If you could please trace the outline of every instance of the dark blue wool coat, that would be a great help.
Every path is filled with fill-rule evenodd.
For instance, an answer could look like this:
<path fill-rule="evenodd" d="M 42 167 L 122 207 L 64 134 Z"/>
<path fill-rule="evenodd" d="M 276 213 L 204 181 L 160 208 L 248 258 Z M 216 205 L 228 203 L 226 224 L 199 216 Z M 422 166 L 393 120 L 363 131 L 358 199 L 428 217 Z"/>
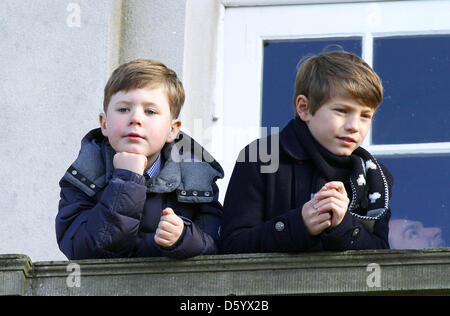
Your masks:
<path fill-rule="evenodd" d="M 267 147 L 271 149 L 271 138 L 256 141 L 244 148 L 239 157 L 246 157 L 245 162 L 237 162 L 230 180 L 224 203 L 224 213 L 220 246 L 222 253 L 295 252 L 332 250 L 337 251 L 353 249 L 378 249 L 389 248 L 388 237 L 390 210 L 375 225 L 371 233 L 360 220 L 347 212 L 342 221 L 337 227 L 324 231 L 318 236 L 310 236 L 303 223 L 302 212 L 302 206 L 311 199 L 311 189 L 316 170 L 307 154 L 297 140 L 293 129 L 294 119 L 279 133 L 279 169 L 273 173 L 263 173 L 261 167 L 268 164 L 260 161 L 252 162 L 249 153 L 251 149 L 258 148 L 257 152 L 267 153 L 266 147 L 259 150 L 259 145 L 267 143 Z M 390 193 L 392 191 L 393 177 L 385 167 L 380 164 L 386 177 Z"/>
<path fill-rule="evenodd" d="M 63 253 L 70 259 L 164 256 L 175 258 L 185 258 L 205 254 L 217 253 L 216 243 L 222 215 L 222 207 L 218 200 L 218 190 L 215 180 L 224 176 L 222 168 L 201 146 L 185 134 L 180 133 L 176 141 L 165 146 L 162 151 L 164 166 L 154 178 L 147 179 L 143 176 L 124 169 L 114 169 L 112 161 L 115 153 L 99 129 L 94 129 L 83 138 L 80 153 L 77 159 L 70 167 L 60 182 L 61 187 L 59 209 L 56 219 L 56 233 L 58 245 Z M 161 247 L 155 243 L 154 237 L 162 212 L 167 207 L 171 207 L 177 215 L 183 219 L 185 228 L 177 243 L 169 248 Z"/>

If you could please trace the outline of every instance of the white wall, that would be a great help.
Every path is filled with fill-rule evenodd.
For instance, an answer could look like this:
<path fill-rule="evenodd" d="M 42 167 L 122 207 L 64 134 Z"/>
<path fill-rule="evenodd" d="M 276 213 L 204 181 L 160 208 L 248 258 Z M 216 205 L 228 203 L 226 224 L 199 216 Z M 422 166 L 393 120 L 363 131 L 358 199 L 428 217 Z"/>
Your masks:
<path fill-rule="evenodd" d="M 233 162 L 236 157 L 229 157 L 223 149 L 224 138 L 223 123 L 222 93 L 223 89 L 223 21 L 225 9 L 220 0 L 186 0 L 186 19 L 183 82 L 186 92 L 186 102 L 181 116 L 183 123 L 183 129 L 193 137 L 209 151 L 222 166 L 226 157 Z M 222 179 L 217 181 L 220 190 L 219 200 L 223 202 L 228 182 Z"/>
<path fill-rule="evenodd" d="M 66 259 L 58 248 L 55 235 L 54 220 L 58 210 L 59 192 L 58 182 L 78 153 L 82 136 L 97 125 L 97 118 L 102 106 L 103 88 L 111 71 L 124 59 L 142 57 L 159 59 L 180 73 L 182 69 L 184 29 L 184 5 L 180 6 L 180 0 L 134 0 L 130 1 L 110 0 L 99 1 L 85 0 L 1 0 L 0 5 L 0 104 L 1 111 L 0 171 L 0 253 L 27 254 L 33 261 L 62 260 Z M 126 20 L 122 14 L 129 14 Z M 145 17 L 153 17 L 150 21 Z"/>
<path fill-rule="evenodd" d="M 183 54 L 185 15 L 185 0 L 124 0 L 122 11 L 122 38 L 120 50 L 120 64 L 138 58 L 149 58 L 162 61 L 165 65 L 172 69 L 182 78 L 183 70 Z"/>

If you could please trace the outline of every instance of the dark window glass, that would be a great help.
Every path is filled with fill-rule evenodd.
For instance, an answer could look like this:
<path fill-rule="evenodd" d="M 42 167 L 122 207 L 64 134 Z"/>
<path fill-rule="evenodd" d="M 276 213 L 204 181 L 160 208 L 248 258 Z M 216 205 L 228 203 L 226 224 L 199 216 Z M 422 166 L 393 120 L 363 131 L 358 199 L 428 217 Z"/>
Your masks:
<path fill-rule="evenodd" d="M 390 231 L 392 248 L 406 248 L 417 249 L 422 248 L 450 246 L 450 187 L 448 183 L 450 176 L 450 155 L 429 156 L 427 157 L 419 156 L 396 158 L 378 158 L 387 167 L 394 176 L 393 196 L 391 202 L 391 210 L 392 214 Z"/>
<path fill-rule="evenodd" d="M 281 129 L 294 117 L 293 98 L 295 81 L 298 63 L 304 56 L 318 54 L 325 49 L 328 51 L 339 49 L 343 49 L 354 53 L 361 56 L 362 50 L 362 39 L 358 37 L 353 38 L 341 38 L 313 39 L 290 41 L 271 41 L 265 43 L 264 52 L 263 79 L 262 114 L 262 127 L 279 127 Z"/>
<path fill-rule="evenodd" d="M 375 117 L 373 124 L 372 144 L 392 144 L 438 142 L 450 142 L 450 35 L 440 35 L 438 36 L 419 36 L 374 38 L 374 58 L 373 65 L 376 72 L 380 75 L 385 89 L 384 100 Z"/>

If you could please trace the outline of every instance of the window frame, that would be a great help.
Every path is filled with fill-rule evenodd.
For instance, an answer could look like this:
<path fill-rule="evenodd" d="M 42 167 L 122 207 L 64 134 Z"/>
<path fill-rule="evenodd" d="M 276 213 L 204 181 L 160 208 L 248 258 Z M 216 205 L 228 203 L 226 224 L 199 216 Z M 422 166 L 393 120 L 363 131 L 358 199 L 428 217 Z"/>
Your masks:
<path fill-rule="evenodd" d="M 224 97 L 223 114 L 225 125 L 230 124 L 257 126 L 261 125 L 263 42 L 269 40 L 345 37 L 361 36 L 363 40 L 362 47 L 362 57 L 369 65 L 373 65 L 373 39 L 381 37 L 427 35 L 450 34 L 450 22 L 440 18 L 440 14 L 450 8 L 449 1 L 315 1 L 313 6 L 311 1 L 279 1 L 269 0 L 263 1 L 249 0 L 245 1 L 229 0 L 222 0 L 223 4 L 230 7 L 225 11 Z M 383 156 L 421 154 L 450 154 L 450 142 L 401 144 L 371 145 L 371 131 L 363 145 L 374 154 Z M 314 23 L 314 17 L 307 21 L 312 27 L 305 26 L 301 31 L 291 31 L 295 29 L 301 29 L 302 24 L 294 22 L 288 17 L 299 16 L 299 21 L 306 17 L 302 12 L 308 12 L 309 16 L 325 15 L 328 22 L 321 26 L 319 22 Z M 332 23 L 340 19 L 333 15 L 334 9 L 340 13 L 347 11 L 345 19 L 350 23 L 342 21 L 338 28 Z M 233 114 L 237 109 L 241 112 L 240 119 L 236 117 L 232 123 Z M 268 9 L 267 5 L 275 5 Z M 238 105 L 234 109 L 233 104 Z"/>
<path fill-rule="evenodd" d="M 188 96 L 187 105 L 183 111 L 190 120 L 184 121 L 184 126 L 193 129 L 192 119 L 199 110 L 209 107 L 208 117 L 202 121 L 203 137 L 200 141 L 222 165 L 225 171 L 225 178 L 218 183 L 221 193 L 220 199 L 222 202 L 238 153 L 242 148 L 261 134 L 249 132 L 230 146 L 227 132 L 231 127 L 244 128 L 256 130 L 260 126 L 262 107 L 262 82 L 263 44 L 265 40 L 296 39 L 361 36 L 363 40 L 362 47 L 362 56 L 371 66 L 373 62 L 373 37 L 379 37 L 450 34 L 450 21 L 444 26 L 439 26 L 441 20 L 449 20 L 441 18 L 450 8 L 450 1 L 436 0 L 401 0 L 397 1 L 383 0 L 241 0 L 213 0 L 214 4 L 205 12 L 204 6 L 195 8 L 195 2 L 188 2 L 187 13 L 193 17 L 187 19 L 187 39 L 191 28 L 197 30 L 204 28 L 205 22 L 214 27 L 213 40 L 191 36 L 185 47 L 184 72 L 184 80 Z M 300 32 L 282 12 L 288 12 L 292 10 L 313 11 L 321 17 L 328 8 L 333 7 L 339 8 L 339 12 L 364 12 L 358 16 L 353 15 L 362 26 L 362 15 L 366 16 L 365 25 L 356 31 L 354 20 L 344 18 L 352 22 L 346 28 L 319 30 L 310 27 L 308 31 Z M 371 131 L 362 145 L 376 156 L 397 156 L 450 154 L 450 142 L 440 143 L 371 145 Z M 265 19 L 247 18 L 252 14 L 259 17 L 268 15 L 262 11 L 271 11 L 271 16 L 281 18 L 290 25 L 283 27 Z M 206 72 L 207 81 L 199 77 L 195 69 L 205 64 L 205 58 L 214 60 Z M 384 20 L 390 22 L 377 25 L 377 11 L 381 8 Z M 437 13 L 430 18 L 426 16 L 428 8 L 434 8 Z M 199 91 L 204 91 L 204 96 L 197 96 Z M 200 8 L 203 14 L 194 13 Z"/>

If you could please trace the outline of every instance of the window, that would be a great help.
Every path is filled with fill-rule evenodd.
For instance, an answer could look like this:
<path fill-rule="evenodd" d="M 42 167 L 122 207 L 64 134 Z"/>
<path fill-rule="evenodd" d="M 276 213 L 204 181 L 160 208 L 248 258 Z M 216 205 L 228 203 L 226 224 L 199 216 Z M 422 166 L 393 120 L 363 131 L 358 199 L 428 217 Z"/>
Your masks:
<path fill-rule="evenodd" d="M 450 154 L 438 153 L 440 148 L 448 147 L 450 136 L 450 35 L 429 35 L 374 37 L 374 54 L 373 66 L 383 80 L 385 91 L 384 102 L 376 116 L 372 131 L 372 144 L 394 144 L 410 146 L 411 150 L 400 156 L 380 153 L 379 160 L 387 166 L 396 177 L 396 182 L 392 201 L 393 217 L 391 224 L 392 230 L 401 229 L 403 233 L 401 239 L 390 241 L 394 246 L 398 243 L 403 243 L 398 247 L 434 247 L 446 245 L 450 247 L 450 187 L 447 182 L 450 175 Z M 414 147 L 418 144 L 436 147 L 427 154 L 415 153 Z"/>
<path fill-rule="evenodd" d="M 371 152 L 390 169 L 395 178 L 392 205 L 392 232 L 397 238 L 391 239 L 393 248 L 416 248 L 450 246 L 450 187 L 447 182 L 450 172 L 450 22 L 445 12 L 450 12 L 450 1 L 382 1 L 374 3 L 340 3 L 315 5 L 297 5 L 230 8 L 225 11 L 225 34 L 223 122 L 224 126 L 278 126 L 282 129 L 293 115 L 292 98 L 297 63 L 304 56 L 311 53 L 317 53 L 330 44 L 336 44 L 363 57 L 379 73 L 385 88 L 385 99 L 376 116 L 372 128 L 363 146 Z M 228 151 L 235 158 L 240 149 L 255 138 L 242 136 L 239 145 Z M 229 177 L 234 163 L 226 160 L 224 168 Z"/>
<path fill-rule="evenodd" d="M 374 53 L 373 66 L 382 79 L 385 91 L 385 96 L 383 104 L 374 123 L 372 139 L 372 144 L 400 144 L 423 143 L 450 142 L 450 117 L 449 113 L 450 91 L 450 35 L 423 35 L 419 36 L 401 36 L 375 37 L 373 47 Z"/>
<path fill-rule="evenodd" d="M 362 37 L 351 37 L 349 38 L 319 39 L 314 39 L 290 41 L 268 41 L 264 43 L 263 82 L 262 113 L 261 126 L 268 127 L 278 127 L 281 129 L 288 121 L 292 119 L 294 111 L 293 106 L 293 102 L 294 86 L 299 58 L 308 54 L 316 54 L 321 52 L 325 48 L 341 48 L 361 56 L 362 50 Z"/>

